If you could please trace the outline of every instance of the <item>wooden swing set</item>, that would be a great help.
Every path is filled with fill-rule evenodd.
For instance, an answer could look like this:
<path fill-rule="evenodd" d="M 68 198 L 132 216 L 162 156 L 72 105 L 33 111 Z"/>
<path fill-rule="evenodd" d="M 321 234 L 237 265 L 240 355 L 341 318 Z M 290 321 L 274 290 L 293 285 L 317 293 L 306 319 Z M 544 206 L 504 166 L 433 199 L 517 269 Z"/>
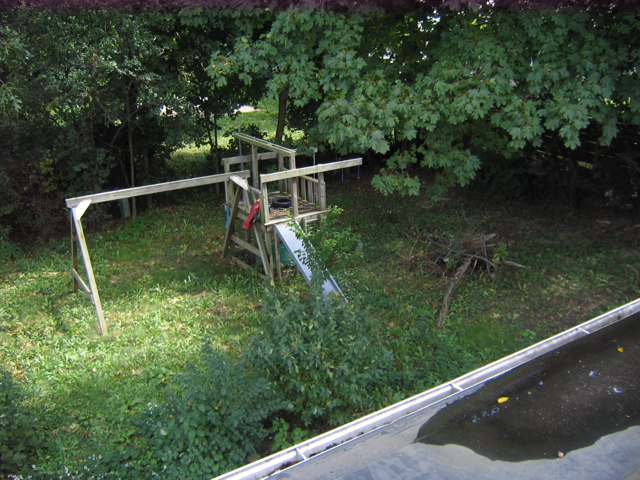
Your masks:
<path fill-rule="evenodd" d="M 293 249 L 290 237 L 286 236 L 286 225 L 293 221 L 305 228 L 308 222 L 319 220 L 326 215 L 327 209 L 324 173 L 362 165 L 362 158 L 296 168 L 296 151 L 276 144 L 237 132 L 235 138 L 251 145 L 251 154 L 223 159 L 225 173 L 157 184 L 99 193 L 66 199 L 65 204 L 70 209 L 72 264 L 70 270 L 73 280 L 74 291 L 80 289 L 88 295 L 95 308 L 99 333 L 104 336 L 107 332 L 107 326 L 82 223 L 83 216 L 91 204 L 128 199 L 139 196 L 219 183 L 225 183 L 225 208 L 227 212 L 227 229 L 224 242 L 223 257 L 230 256 L 235 263 L 246 268 L 255 268 L 237 256 L 239 251 L 247 252 L 263 265 L 263 277 L 273 283 L 282 276 L 278 241 L 284 241 L 289 249 Z M 277 158 L 278 172 L 259 174 L 259 161 Z M 311 273 L 305 273 L 304 265 L 297 259 L 297 265 L 309 282 Z M 79 273 L 79 253 L 83 261 L 86 279 Z M 251 169 L 232 170 L 242 164 L 249 164 Z M 237 225 L 238 221 L 246 225 L 243 236 Z M 270 191 L 269 187 L 276 185 L 278 190 Z"/>

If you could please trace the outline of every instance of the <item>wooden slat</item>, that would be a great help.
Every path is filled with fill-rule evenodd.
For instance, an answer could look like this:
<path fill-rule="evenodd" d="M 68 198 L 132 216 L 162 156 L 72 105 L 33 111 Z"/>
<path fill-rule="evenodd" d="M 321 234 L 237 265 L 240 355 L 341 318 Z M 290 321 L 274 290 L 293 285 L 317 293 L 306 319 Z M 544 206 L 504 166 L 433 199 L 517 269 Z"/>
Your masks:
<path fill-rule="evenodd" d="M 227 157 L 222 159 L 223 164 L 225 167 L 227 166 L 245 163 L 248 163 L 252 161 L 252 155 L 241 155 L 243 156 Z M 259 161 L 260 160 L 264 160 L 277 158 L 278 154 L 274 152 L 268 152 L 266 153 L 259 153 L 257 157 Z"/>
<path fill-rule="evenodd" d="M 326 184 L 324 178 L 324 173 L 318 173 L 318 180 L 319 180 L 317 196 L 318 196 L 317 203 L 321 210 L 327 210 L 326 188 Z"/>
<path fill-rule="evenodd" d="M 303 213 L 299 214 L 296 218 L 298 220 L 314 221 L 327 213 L 327 209 Z M 287 216 L 285 217 L 280 217 L 274 220 L 269 221 L 266 225 L 274 225 L 282 223 L 288 223 L 291 219 Z"/>
<path fill-rule="evenodd" d="M 291 198 L 292 200 L 292 208 L 291 208 L 294 218 L 298 219 L 299 213 L 299 206 L 298 197 L 299 199 L 298 190 L 298 182 L 294 179 L 291 186 L 292 186 Z"/>
<path fill-rule="evenodd" d="M 260 256 L 260 250 L 250 243 L 235 235 L 232 235 L 231 238 L 232 241 L 243 248 L 256 255 Z"/>
<path fill-rule="evenodd" d="M 87 288 L 96 312 L 98 320 L 99 333 L 102 335 L 106 335 L 107 331 L 107 327 L 95 278 L 86 240 L 80 218 L 76 214 L 75 209 L 72 209 L 72 220 L 74 225 L 81 254 L 83 258 L 85 269 L 88 279 L 89 286 Z"/>
<path fill-rule="evenodd" d="M 230 248 L 231 242 L 231 238 L 234 232 L 235 226 L 235 218 L 238 213 L 238 209 L 241 197 L 244 190 L 237 188 L 235 198 L 230 212 L 229 223 L 227 230 L 226 230 L 224 243 L 222 251 L 222 257 L 224 258 L 227 252 Z"/>
<path fill-rule="evenodd" d="M 266 239 L 263 235 L 265 233 L 259 230 L 259 224 L 255 224 L 254 228 L 256 240 L 259 248 L 260 256 L 262 260 L 263 267 L 265 271 L 265 274 L 269 279 L 272 285 L 274 284 L 274 274 L 268 252 L 266 243 Z"/>
<path fill-rule="evenodd" d="M 74 280 L 77 284 L 81 290 L 82 290 L 90 296 L 91 296 L 91 291 L 90 289 L 84 281 L 76 270 L 75 268 L 70 268 L 70 271 Z"/>
<path fill-rule="evenodd" d="M 251 146 L 252 152 L 252 173 L 253 187 L 257 189 L 259 186 L 259 161 L 258 157 L 257 146 L 253 145 Z"/>
<path fill-rule="evenodd" d="M 244 190 L 248 190 L 249 186 L 247 180 L 240 177 L 236 175 L 230 176 L 230 180 L 240 187 Z"/>
<path fill-rule="evenodd" d="M 279 248 L 279 235 L 273 235 L 273 229 L 269 228 L 273 240 L 274 250 L 274 260 L 276 267 L 278 280 L 281 281 L 282 279 L 282 271 L 281 258 Z"/>
<path fill-rule="evenodd" d="M 234 256 L 231 260 L 243 268 L 251 270 L 253 270 L 253 267 L 252 267 L 243 261 L 238 258 Z M 266 279 L 266 277 L 262 274 L 261 273 L 256 271 L 257 275 L 262 279 Z"/>

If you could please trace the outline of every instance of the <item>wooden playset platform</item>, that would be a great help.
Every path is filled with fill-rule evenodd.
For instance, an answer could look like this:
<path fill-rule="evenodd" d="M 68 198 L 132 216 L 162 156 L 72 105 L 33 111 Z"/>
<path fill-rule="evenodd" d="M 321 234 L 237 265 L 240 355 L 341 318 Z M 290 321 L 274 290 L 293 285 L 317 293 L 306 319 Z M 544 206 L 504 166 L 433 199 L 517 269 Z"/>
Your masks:
<path fill-rule="evenodd" d="M 320 220 L 327 214 L 327 197 L 324 173 L 362 165 L 362 158 L 339 161 L 300 168 L 296 168 L 296 150 L 285 147 L 241 133 L 236 133 L 237 140 L 250 146 L 252 153 L 223 159 L 224 172 L 229 176 L 225 183 L 227 216 L 227 230 L 222 256 L 229 256 L 237 264 L 246 268 L 256 268 L 237 256 L 241 250 L 248 253 L 263 265 L 262 275 L 272 283 L 282 276 L 279 242 L 283 241 L 286 247 L 290 247 L 284 237 L 288 237 L 285 226 L 294 222 L 305 228 L 309 222 Z M 259 174 L 259 161 L 277 159 L 278 172 Z M 249 165 L 250 177 L 245 179 L 232 175 L 234 167 L 240 166 L 239 172 L 245 172 L 243 165 Z M 301 256 L 291 252 L 296 259 Z"/>

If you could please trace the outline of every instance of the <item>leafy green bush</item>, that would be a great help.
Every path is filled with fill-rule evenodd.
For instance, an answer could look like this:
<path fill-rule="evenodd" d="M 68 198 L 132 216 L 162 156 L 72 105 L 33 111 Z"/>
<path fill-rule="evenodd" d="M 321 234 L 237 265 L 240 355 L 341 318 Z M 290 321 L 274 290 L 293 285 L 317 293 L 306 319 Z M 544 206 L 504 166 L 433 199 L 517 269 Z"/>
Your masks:
<path fill-rule="evenodd" d="M 34 424 L 34 420 L 29 413 L 20 403 L 23 397 L 20 391 L 14 384 L 11 374 L 5 371 L 0 371 L 0 475 L 4 473 L 19 473 L 25 469 L 35 451 L 42 443 L 38 437 Z"/>
<path fill-rule="evenodd" d="M 284 404 L 270 388 L 267 381 L 252 375 L 243 360 L 236 362 L 213 348 L 209 343 L 204 346 L 202 367 L 189 366 L 185 374 L 176 377 L 181 394 L 175 396 L 167 403 L 159 406 L 151 405 L 139 423 L 140 432 L 147 441 L 149 447 L 161 464 L 162 478 L 199 479 L 216 476 L 246 463 L 248 456 L 256 453 L 256 445 L 268 436 L 269 432 L 264 422 L 275 412 L 284 408 Z"/>
<path fill-rule="evenodd" d="M 366 311 L 354 307 L 338 298 L 325 299 L 320 288 L 316 284 L 309 299 L 303 300 L 291 294 L 283 298 L 275 293 L 267 293 L 263 301 L 261 330 L 249 344 L 246 356 L 257 371 L 262 371 L 284 394 L 303 425 L 307 426 L 317 421 L 325 421 L 331 425 L 337 425 L 353 420 L 353 413 L 371 410 L 380 406 L 381 402 L 378 392 L 391 358 L 389 351 L 377 346 L 372 337 L 371 325 Z"/>
<path fill-rule="evenodd" d="M 310 430 L 303 429 L 299 427 L 292 427 L 292 425 L 283 418 L 276 418 L 273 422 L 273 430 L 274 432 L 273 439 L 271 443 L 271 449 L 273 452 L 277 452 L 298 444 L 313 435 Z"/>
<path fill-rule="evenodd" d="M 314 251 L 315 255 L 307 260 L 309 267 L 315 270 L 319 267 L 343 268 L 358 264 L 363 258 L 361 237 L 348 226 L 342 227 L 339 222 L 344 209 L 334 206 L 329 206 L 326 217 L 320 222 L 309 225 L 305 232 L 298 224 L 294 224 L 296 234 L 306 246 L 308 251 Z"/>
<path fill-rule="evenodd" d="M 18 245 L 10 241 L 9 237 L 9 228 L 4 226 L 0 225 L 0 265 L 3 265 L 7 262 L 17 257 L 21 251 Z"/>

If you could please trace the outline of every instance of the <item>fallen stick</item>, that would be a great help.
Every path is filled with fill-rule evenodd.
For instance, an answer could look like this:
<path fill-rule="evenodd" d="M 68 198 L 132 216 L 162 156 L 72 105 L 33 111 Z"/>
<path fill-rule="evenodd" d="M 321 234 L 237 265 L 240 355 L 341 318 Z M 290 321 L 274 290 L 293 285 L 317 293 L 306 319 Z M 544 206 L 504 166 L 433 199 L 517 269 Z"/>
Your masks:
<path fill-rule="evenodd" d="M 507 265 L 520 268 L 527 268 L 526 266 L 510 261 L 503 261 L 504 264 Z"/>
<path fill-rule="evenodd" d="M 438 328 L 442 328 L 448 312 L 457 283 L 470 267 L 472 262 L 475 257 L 471 256 L 466 258 L 462 265 L 459 267 L 454 276 L 451 280 L 446 294 L 445 295 L 441 309 L 439 314 L 439 318 L 437 326 Z"/>

